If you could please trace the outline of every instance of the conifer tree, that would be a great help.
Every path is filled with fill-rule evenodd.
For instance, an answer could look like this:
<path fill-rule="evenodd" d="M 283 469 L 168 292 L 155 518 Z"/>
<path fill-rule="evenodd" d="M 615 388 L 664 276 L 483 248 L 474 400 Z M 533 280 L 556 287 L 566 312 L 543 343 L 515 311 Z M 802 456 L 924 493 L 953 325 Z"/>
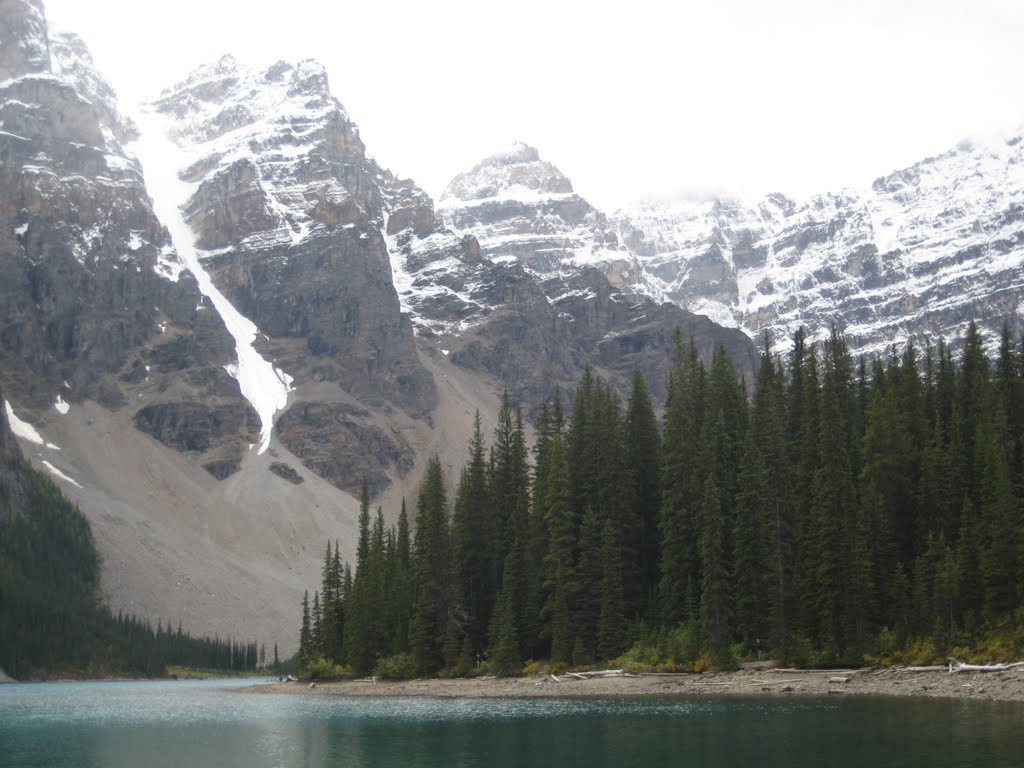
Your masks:
<path fill-rule="evenodd" d="M 622 526 L 622 534 L 630 540 L 629 545 L 622 548 L 624 553 L 623 588 L 627 615 L 652 618 L 659 577 L 661 482 L 660 436 L 650 395 L 642 372 L 635 368 L 625 427 L 625 454 L 632 507 L 631 514 Z"/>
<path fill-rule="evenodd" d="M 436 455 L 429 462 L 419 493 L 417 507 L 417 522 L 413 558 L 415 594 L 410 632 L 410 645 L 420 674 L 430 674 L 442 668 L 444 661 L 444 647 L 448 622 L 453 605 L 453 588 L 450 533 L 448 526 L 447 499 L 440 460 Z"/>
<path fill-rule="evenodd" d="M 304 594 L 302 602 L 302 615 L 299 639 L 299 647 L 297 656 L 300 667 L 304 665 L 311 657 L 313 651 L 312 644 L 312 636 L 310 610 L 307 590 Z"/>
<path fill-rule="evenodd" d="M 547 551 L 544 560 L 544 578 L 543 583 L 546 597 L 543 610 L 544 624 L 544 634 L 551 642 L 551 657 L 553 661 L 569 661 L 575 636 L 572 631 L 570 614 L 575 573 L 577 530 L 574 512 L 571 505 L 569 476 L 565 450 L 560 436 L 555 436 L 551 446 L 551 460 L 544 506 L 547 526 L 550 533 Z"/>
<path fill-rule="evenodd" d="M 724 521 L 718 485 L 714 475 L 709 475 L 705 483 L 705 490 L 701 513 L 702 524 L 701 547 L 702 572 L 700 613 L 702 626 L 707 642 L 708 652 L 715 666 L 726 667 L 731 664 L 729 645 L 731 637 L 732 599 L 729 591 L 731 575 L 726 557 Z"/>
<path fill-rule="evenodd" d="M 601 574 L 597 639 L 597 658 L 607 660 L 615 659 L 623 652 L 627 633 L 626 619 L 624 614 L 625 604 L 623 593 L 623 570 L 618 531 L 610 519 L 606 519 L 604 525 L 601 538 Z"/>
<path fill-rule="evenodd" d="M 311 615 L 311 653 L 314 657 L 323 655 L 322 613 L 319 596 L 319 592 L 315 590 L 313 605 Z"/>
<path fill-rule="evenodd" d="M 469 443 L 469 460 L 462 474 L 456 496 L 452 525 L 453 560 L 457 598 L 467 616 L 466 632 L 469 636 L 474 653 L 486 647 L 486 621 L 493 611 L 497 592 L 498 571 L 494 563 L 494 556 L 497 527 L 493 514 L 493 507 L 488 497 L 487 471 L 479 411 L 474 420 L 474 431 Z"/>
<path fill-rule="evenodd" d="M 373 591 L 370 562 L 370 551 L 371 541 L 368 485 L 364 477 L 361 489 L 358 525 L 357 558 L 355 574 L 346 600 L 345 643 L 345 656 L 354 673 L 359 676 L 369 675 L 373 668 L 374 658 L 373 617 L 378 608 L 373 605 Z"/>
<path fill-rule="evenodd" d="M 606 564 L 603 560 L 604 553 L 602 545 L 604 528 L 606 523 L 614 528 L 614 524 L 606 517 L 603 522 L 592 507 L 587 507 L 579 529 L 579 553 L 573 586 L 574 608 L 572 615 L 573 632 L 579 645 L 573 652 L 573 662 L 579 664 L 592 664 L 597 660 L 598 636 L 602 605 L 603 576 Z M 621 554 L 616 550 L 619 561 L 615 565 L 621 567 Z M 621 583 L 618 590 L 621 601 Z"/>
<path fill-rule="evenodd" d="M 505 578 L 490 625 L 490 636 L 492 640 L 488 655 L 494 674 L 506 675 L 518 672 L 521 666 L 521 658 L 519 654 L 518 632 L 516 627 L 517 613 L 511 588 L 518 580 L 519 559 L 513 551 L 507 556 L 504 570 Z"/>
<path fill-rule="evenodd" d="M 768 559 L 767 546 L 771 539 L 765 525 L 770 519 L 769 479 L 760 447 L 754 440 L 749 432 L 745 440 L 738 479 L 738 490 L 734 522 L 735 612 L 737 635 L 752 648 L 757 639 L 769 636 L 768 615 L 768 594 L 773 565 Z"/>
<path fill-rule="evenodd" d="M 405 652 L 409 645 L 409 625 L 413 604 L 413 588 L 412 555 L 409 525 L 405 500 L 403 497 L 398 518 L 394 552 L 394 576 L 390 593 L 390 603 L 393 617 L 391 645 L 392 653 L 396 654 Z"/>
<path fill-rule="evenodd" d="M 794 484 L 795 472 L 785 432 L 786 416 L 785 383 L 782 367 L 774 355 L 771 336 L 766 331 L 757 375 L 752 407 L 750 432 L 753 446 L 761 457 L 751 459 L 753 488 L 749 501 L 754 501 L 760 496 L 766 570 L 764 578 L 765 604 L 761 612 L 768 623 L 772 645 L 780 659 L 788 660 L 791 650 L 795 557 Z M 747 487 L 741 478 L 740 491 Z M 743 573 L 742 567 L 737 564 L 737 573 Z M 762 638 L 762 634 L 755 634 L 755 641 Z"/>
<path fill-rule="evenodd" d="M 670 377 L 665 419 L 665 433 L 662 456 L 661 573 L 659 596 L 662 620 L 667 627 L 699 618 L 690 610 L 692 602 L 686 596 L 694 593 L 700 582 L 699 532 L 697 513 L 701 501 L 700 492 L 698 436 L 703 428 L 705 372 L 692 339 L 686 349 L 677 333 L 677 360 Z"/>

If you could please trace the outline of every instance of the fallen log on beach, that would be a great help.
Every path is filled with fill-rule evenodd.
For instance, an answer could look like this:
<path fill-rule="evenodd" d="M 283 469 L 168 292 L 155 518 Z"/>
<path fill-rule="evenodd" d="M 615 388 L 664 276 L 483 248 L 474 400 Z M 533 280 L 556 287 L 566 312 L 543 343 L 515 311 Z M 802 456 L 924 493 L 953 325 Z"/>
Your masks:
<path fill-rule="evenodd" d="M 950 657 L 949 662 L 949 674 L 973 672 L 971 673 L 980 673 L 1001 672 L 1016 668 L 1024 667 L 1024 662 L 1005 663 L 985 664 L 987 665 L 969 664 L 960 662 L 954 658 Z"/>

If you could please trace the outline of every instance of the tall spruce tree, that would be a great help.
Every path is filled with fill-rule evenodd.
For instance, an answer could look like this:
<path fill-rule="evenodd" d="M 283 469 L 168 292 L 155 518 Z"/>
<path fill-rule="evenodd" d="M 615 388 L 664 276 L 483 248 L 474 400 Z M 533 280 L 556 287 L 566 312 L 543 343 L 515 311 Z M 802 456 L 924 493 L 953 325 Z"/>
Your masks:
<path fill-rule="evenodd" d="M 730 648 L 732 625 L 732 598 L 730 594 L 731 575 L 726 550 L 725 523 L 717 480 L 712 474 L 706 478 L 704 496 L 701 508 L 702 529 L 700 550 L 702 564 L 701 601 L 700 605 L 701 623 L 706 640 L 709 655 L 716 666 L 726 667 L 731 665 Z"/>
<path fill-rule="evenodd" d="M 641 370 L 635 369 L 625 425 L 625 456 L 632 508 L 631 513 L 622 526 L 622 536 L 629 541 L 623 548 L 624 559 L 623 576 L 624 607 L 627 615 L 653 619 L 659 577 L 661 484 L 660 435 L 649 391 Z"/>
<path fill-rule="evenodd" d="M 448 525 L 447 497 L 440 460 L 436 455 L 430 459 L 418 496 L 416 528 L 413 561 L 415 593 L 410 631 L 410 644 L 418 672 L 422 674 L 432 674 L 443 668 L 446 633 L 454 602 L 450 533 Z"/>
<path fill-rule="evenodd" d="M 374 632 L 374 612 L 378 609 L 373 604 L 373 592 L 370 562 L 371 535 L 368 486 L 364 477 L 360 494 L 360 510 L 358 520 L 358 532 L 356 568 L 353 581 L 347 597 L 344 646 L 346 658 L 354 673 L 360 676 L 368 675 L 372 671 L 375 659 Z"/>
<path fill-rule="evenodd" d="M 662 621 L 667 627 L 698 619 L 694 611 L 697 601 L 687 598 L 699 589 L 700 571 L 698 510 L 701 502 L 700 451 L 698 437 L 703 427 L 706 374 L 692 339 L 687 348 L 682 345 L 681 337 L 676 334 L 677 359 L 670 376 L 665 418 L 665 433 L 662 456 L 661 557 L 661 578 L 659 584 L 659 598 Z"/>
<path fill-rule="evenodd" d="M 494 562 L 496 551 L 497 522 L 494 516 L 494 508 L 488 495 L 487 468 L 479 411 L 474 420 L 474 430 L 469 443 L 469 460 L 462 473 L 456 496 L 452 525 L 453 560 L 457 600 L 466 614 L 466 628 L 474 653 L 483 650 L 487 645 L 486 630 L 487 620 L 493 612 L 497 594 L 499 574 Z"/>

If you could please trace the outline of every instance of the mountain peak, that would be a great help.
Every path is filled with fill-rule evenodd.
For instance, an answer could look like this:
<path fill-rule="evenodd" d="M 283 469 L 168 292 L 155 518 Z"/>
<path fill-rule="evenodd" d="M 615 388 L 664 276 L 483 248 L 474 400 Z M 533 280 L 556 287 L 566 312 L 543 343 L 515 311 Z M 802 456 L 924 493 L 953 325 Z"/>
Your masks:
<path fill-rule="evenodd" d="M 474 170 L 489 166 L 504 166 L 525 163 L 541 162 L 539 152 L 536 148 L 521 141 L 515 141 L 507 147 L 494 153 L 479 163 Z"/>
<path fill-rule="evenodd" d="M 47 23 L 41 0 L 11 0 L 13 1 L 0 3 L 0 30 L 3 30 L 3 43 L 0 47 L 0 81 L 29 74 L 49 73 L 51 66 Z"/>
<path fill-rule="evenodd" d="M 442 200 L 467 202 L 499 197 L 516 197 L 540 194 L 572 194 L 573 190 L 570 180 L 552 163 L 541 160 L 539 150 L 525 143 L 518 141 L 478 162 L 469 172 L 461 173 L 452 180 L 442 194 Z"/>

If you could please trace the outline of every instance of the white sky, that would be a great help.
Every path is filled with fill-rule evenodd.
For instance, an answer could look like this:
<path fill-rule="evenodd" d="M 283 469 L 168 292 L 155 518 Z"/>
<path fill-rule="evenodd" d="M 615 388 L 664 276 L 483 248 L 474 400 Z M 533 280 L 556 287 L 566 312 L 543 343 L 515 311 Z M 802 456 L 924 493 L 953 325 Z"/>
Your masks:
<path fill-rule="evenodd" d="M 876 177 L 953 146 L 961 138 L 1006 135 L 1024 123 L 1024 1 L 1004 0 L 637 0 L 612 4 L 594 0 L 518 0 L 510 4 L 477 0 L 284 0 L 178 0 L 156 3 L 133 0 L 44 0 L 51 24 L 80 34 L 91 48 L 97 66 L 129 104 L 154 95 L 198 65 L 228 54 L 257 67 L 282 59 L 316 58 L 326 65 L 333 92 L 360 127 L 369 152 L 399 175 L 413 178 L 436 198 L 452 176 L 517 139 L 533 144 L 572 179 L 577 190 L 605 211 L 642 197 L 722 191 L 752 195 L 777 190 L 797 196 L 870 183 Z"/>

